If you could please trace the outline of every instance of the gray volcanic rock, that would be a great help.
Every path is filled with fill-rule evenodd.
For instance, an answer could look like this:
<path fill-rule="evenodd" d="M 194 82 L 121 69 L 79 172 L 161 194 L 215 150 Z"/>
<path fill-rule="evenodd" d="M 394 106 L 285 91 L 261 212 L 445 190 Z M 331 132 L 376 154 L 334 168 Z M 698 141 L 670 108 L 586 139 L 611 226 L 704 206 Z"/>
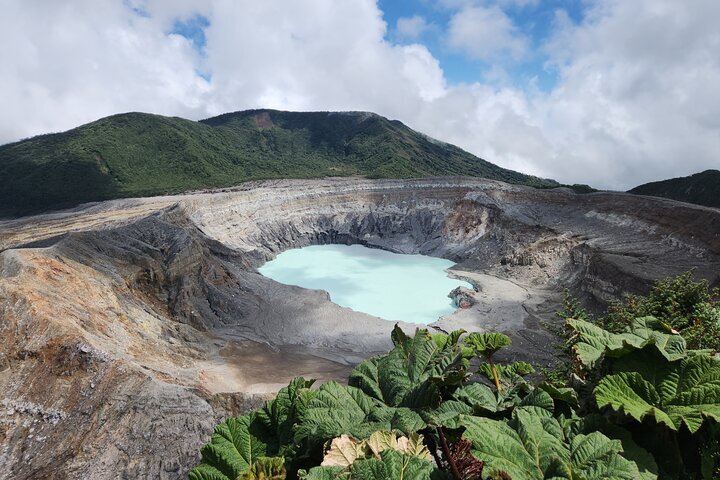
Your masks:
<path fill-rule="evenodd" d="M 655 279 L 695 268 L 695 275 L 720 284 L 720 211 L 671 201 L 611 193 L 577 195 L 566 190 L 538 190 L 478 179 L 443 178 L 407 181 L 331 180 L 261 182 L 226 191 L 107 202 L 65 212 L 0 222 L 0 450 L 0 478 L 182 478 L 198 460 L 198 448 L 209 439 L 214 423 L 254 407 L 297 374 L 322 379 L 345 378 L 353 364 L 388 347 L 392 323 L 330 303 L 326 292 L 279 284 L 257 273 L 256 268 L 283 250 L 311 244 L 357 243 L 399 252 L 439 256 L 458 262 L 449 274 L 473 283 L 477 291 L 464 293 L 476 303 L 438 320 L 436 329 L 504 330 L 514 341 L 507 355 L 545 366 L 557 361 L 554 336 L 540 325 L 552 321 L 563 288 L 569 288 L 592 304 L 602 304 L 625 293 L 644 293 Z"/>
<path fill-rule="evenodd" d="M 477 301 L 475 298 L 475 292 L 465 287 L 459 286 L 452 290 L 447 296 L 452 299 L 455 306 L 461 309 L 466 309 L 477 303 Z"/>

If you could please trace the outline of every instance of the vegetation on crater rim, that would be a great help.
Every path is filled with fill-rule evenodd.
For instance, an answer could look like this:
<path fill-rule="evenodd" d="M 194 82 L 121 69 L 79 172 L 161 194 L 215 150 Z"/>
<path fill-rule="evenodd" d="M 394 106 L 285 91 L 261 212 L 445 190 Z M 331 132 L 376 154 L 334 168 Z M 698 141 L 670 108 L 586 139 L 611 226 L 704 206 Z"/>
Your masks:
<path fill-rule="evenodd" d="M 629 193 L 662 197 L 712 207 L 716 207 L 720 208 L 720 171 L 711 169 L 688 176 L 663 180 L 644 184 L 629 190 Z"/>
<path fill-rule="evenodd" d="M 711 289 L 706 280 L 694 281 L 691 271 L 677 276 L 657 281 L 647 296 L 630 295 L 620 300 L 611 302 L 604 316 L 594 317 L 581 307 L 575 299 L 566 295 L 562 311 L 557 314 L 562 318 L 570 318 L 590 321 L 613 333 L 621 333 L 637 318 L 651 316 L 656 318 L 683 336 L 691 349 L 710 349 L 716 352 L 720 351 L 720 288 Z"/>
<path fill-rule="evenodd" d="M 372 178 L 404 178 L 457 175 L 474 176 L 536 186 L 558 186 L 556 182 L 535 177 L 499 167 L 452 145 L 437 141 L 411 129 L 399 122 L 366 112 L 286 112 L 270 110 L 251 110 L 226 114 L 198 122 L 175 117 L 136 113 L 110 116 L 66 132 L 39 136 L 0 147 L 0 216 L 20 215 L 45 209 L 66 207 L 85 202 L 127 197 L 171 194 L 192 190 L 233 186 L 249 180 L 284 178 L 314 178 L 332 176 L 363 175 Z"/>

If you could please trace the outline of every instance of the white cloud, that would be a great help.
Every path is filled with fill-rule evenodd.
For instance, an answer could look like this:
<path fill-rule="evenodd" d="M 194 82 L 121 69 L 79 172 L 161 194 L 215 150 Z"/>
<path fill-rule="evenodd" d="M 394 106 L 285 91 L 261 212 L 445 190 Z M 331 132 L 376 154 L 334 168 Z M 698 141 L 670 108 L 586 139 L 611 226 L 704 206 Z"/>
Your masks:
<path fill-rule="evenodd" d="M 254 107 L 270 106 L 289 109 L 332 109 L 371 110 L 392 115 L 411 109 L 419 102 L 436 97 L 444 92 L 444 79 L 437 61 L 423 45 L 397 46 L 385 41 L 386 25 L 374 1 L 337 2 L 330 0 L 301 2 L 247 2 L 243 8 L 238 8 L 236 2 L 217 2 L 211 13 L 211 26 L 207 31 L 207 63 L 213 74 L 213 88 L 211 113 Z"/>
<path fill-rule="evenodd" d="M 599 187 L 625 189 L 648 181 L 683 175 L 720 166 L 720 35 L 714 19 L 720 18 L 720 3 L 713 0 L 677 2 L 670 0 L 603 0 L 592 4 L 583 23 L 576 25 L 559 11 L 554 35 L 547 48 L 550 67 L 557 69 L 558 83 L 551 93 L 528 89 L 476 89 L 462 93 L 470 110 L 475 108 L 475 115 L 464 116 L 465 122 L 433 126 L 432 132 L 496 163 L 572 183 L 589 183 Z M 422 128 L 429 128 L 432 116 L 445 109 L 436 101 L 432 112 L 424 117 Z M 470 99 L 485 96 L 485 101 L 472 103 Z"/>
<path fill-rule="evenodd" d="M 0 141 L 7 141 L 34 134 L 64 129 L 101 116 L 128 110 L 154 110 L 189 115 L 197 106 L 208 85 L 195 74 L 195 52 L 184 37 L 164 35 L 162 27 L 152 19 L 139 17 L 119 2 L 74 1 L 64 2 L 16 1 L 3 2 L 0 18 L 0 40 L 5 47 L 0 50 L 0 90 L 3 94 L 3 114 L 0 118 Z"/>
<path fill-rule="evenodd" d="M 527 7 L 531 7 L 539 5 L 541 0 L 437 0 L 437 6 L 448 9 L 453 10 L 477 6 L 488 6 L 497 5 L 505 9 L 513 8 L 517 8 L 521 9 Z"/>
<path fill-rule="evenodd" d="M 720 36 L 713 20 L 720 17 L 720 3 L 715 0 L 690 0 L 682 3 L 671 0 L 599 0 L 591 5 L 582 24 L 576 25 L 559 12 L 553 38 L 546 47 L 549 68 L 558 70 L 558 83 L 550 93 L 508 86 L 502 65 L 495 65 L 492 84 L 481 82 L 448 86 L 439 61 L 422 44 L 396 45 L 386 40 L 387 28 L 375 1 L 299 0 L 295 1 L 205 0 L 134 0 L 132 4 L 150 16 L 138 16 L 121 0 L 73 0 L 49 3 L 39 0 L 6 0 L 0 8 L 0 43 L 14 47 L 0 49 L 0 91 L 3 97 L 3 114 L 0 118 L 0 142 L 72 127 L 112 113 L 137 110 L 196 119 L 233 110 L 262 107 L 303 110 L 370 110 L 399 120 L 430 135 L 455 144 L 499 165 L 572 183 L 588 183 L 600 187 L 627 188 L 646 181 L 718 167 L 720 148 Z M 452 20 L 457 47 L 482 59 L 506 55 L 521 58 L 528 44 L 498 7 L 465 5 Z M 204 56 L 199 54 L 188 39 L 169 33 L 175 21 L 200 14 L 209 18 Z M 205 81 L 197 71 L 209 71 L 212 80 Z"/>
<path fill-rule="evenodd" d="M 415 15 L 410 17 L 402 17 L 397 20 L 396 25 L 397 34 L 402 38 L 414 40 L 418 39 L 421 35 L 432 28 L 425 19 L 425 18 L 419 15 Z"/>
<path fill-rule="evenodd" d="M 597 4 L 587 12 L 586 21 L 578 26 L 564 20 L 548 50 L 559 68 L 560 80 L 558 88 L 551 95 L 536 102 L 539 112 L 543 112 L 546 135 L 557 150 L 562 152 L 575 177 L 586 174 L 589 182 L 624 188 L 645 181 L 687 174 L 720 165 L 720 99 L 717 92 L 720 81 L 720 34 L 713 19 L 720 18 L 720 3 L 713 0 L 695 0 L 684 2 L 665 0 L 624 1 L 608 0 Z M 560 175 L 563 167 L 548 163 L 549 174 Z"/>
<path fill-rule="evenodd" d="M 455 50 L 463 52 L 473 58 L 483 60 L 499 60 L 508 56 L 517 61 L 525 55 L 527 48 L 527 41 L 517 30 L 511 19 L 497 6 L 468 6 L 453 15 L 449 23 L 447 35 L 448 45 Z"/>

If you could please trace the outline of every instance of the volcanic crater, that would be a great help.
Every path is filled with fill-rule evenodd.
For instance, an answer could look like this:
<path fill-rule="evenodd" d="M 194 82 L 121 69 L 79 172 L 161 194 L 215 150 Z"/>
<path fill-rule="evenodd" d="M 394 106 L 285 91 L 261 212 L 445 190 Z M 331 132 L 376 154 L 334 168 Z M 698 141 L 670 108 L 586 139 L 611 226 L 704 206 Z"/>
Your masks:
<path fill-rule="evenodd" d="M 344 378 L 355 363 L 389 348 L 392 323 L 333 304 L 325 292 L 280 284 L 257 273 L 258 267 L 284 250 L 314 244 L 359 244 L 400 253 L 420 253 L 455 261 L 452 275 L 473 283 L 472 302 L 430 326 L 439 330 L 503 331 L 514 340 L 506 355 L 545 367 L 559 361 L 551 326 L 559 324 L 555 314 L 565 288 L 597 308 L 625 293 L 645 293 L 654 280 L 690 270 L 717 286 L 720 282 L 720 210 L 654 198 L 615 193 L 576 194 L 564 188 L 545 190 L 486 180 L 456 177 L 410 180 L 324 179 L 253 182 L 233 189 L 154 198 L 114 200 L 65 211 L 0 222 L 0 463 L 3 478 L 180 478 L 198 461 L 198 448 L 207 441 L 216 422 L 254 407 L 298 374 L 322 380 Z M 417 326 L 401 324 L 409 333 Z"/>

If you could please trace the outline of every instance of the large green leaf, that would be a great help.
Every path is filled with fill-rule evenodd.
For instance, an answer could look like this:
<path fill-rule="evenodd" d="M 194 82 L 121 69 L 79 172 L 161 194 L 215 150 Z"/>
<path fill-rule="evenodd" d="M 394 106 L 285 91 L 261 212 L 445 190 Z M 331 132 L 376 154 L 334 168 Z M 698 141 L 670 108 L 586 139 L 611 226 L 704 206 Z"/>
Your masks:
<path fill-rule="evenodd" d="M 662 355 L 669 361 L 674 361 L 685 357 L 687 353 L 687 349 L 685 339 L 663 322 L 653 317 L 642 317 L 634 320 L 630 325 L 627 332 L 621 334 L 628 344 L 632 345 L 636 348 L 641 349 L 648 345 L 655 345 L 658 351 Z"/>
<path fill-rule="evenodd" d="M 425 427 L 426 421 L 415 411 L 406 407 L 389 407 L 380 405 L 372 410 L 368 419 L 372 422 L 378 422 L 389 425 L 390 429 L 398 431 L 408 435 Z"/>
<path fill-rule="evenodd" d="M 515 409 L 530 411 L 537 415 L 544 416 L 552 416 L 554 411 L 554 402 L 552 397 L 545 391 L 537 389 L 525 394 L 530 387 L 523 380 L 522 384 L 510 385 L 500 392 L 495 391 L 482 383 L 471 383 L 458 388 L 453 394 L 452 399 L 446 400 L 437 408 L 423 412 L 423 417 L 428 423 L 457 429 L 459 416 L 474 414 L 480 416 L 499 416 L 506 415 Z"/>
<path fill-rule="evenodd" d="M 515 480 L 542 478 L 542 473 L 539 466 L 535 462 L 534 456 L 527 450 L 519 434 L 505 422 L 481 417 L 473 417 L 469 416 L 462 419 L 462 423 L 466 430 L 462 436 L 472 442 L 472 453 L 479 460 L 485 462 L 485 468 L 488 473 L 495 471 L 505 471 Z"/>
<path fill-rule="evenodd" d="M 527 411 L 515 410 L 515 421 L 510 423 L 515 427 L 525 449 L 531 456 L 535 465 L 543 474 L 559 463 L 567 463 L 570 455 L 564 440 L 563 432 L 559 422 L 548 416 L 539 416 Z"/>
<path fill-rule="evenodd" d="M 378 368 L 378 364 L 386 355 L 381 355 L 364 361 L 359 364 L 352 370 L 349 382 L 350 385 L 361 389 L 368 395 L 385 403 L 384 393 L 380 385 L 380 378 Z"/>
<path fill-rule="evenodd" d="M 350 478 L 350 471 L 342 467 L 336 466 L 330 467 L 316 466 L 307 471 L 302 470 L 298 472 L 298 475 L 301 480 L 347 480 Z"/>
<path fill-rule="evenodd" d="M 609 406 L 615 410 L 621 410 L 637 420 L 641 421 L 647 415 L 655 417 L 656 421 L 667 424 L 673 428 L 676 428 L 673 422 L 662 409 L 655 407 L 660 405 L 660 398 L 653 384 L 643 379 L 641 375 L 635 372 L 625 372 L 617 374 L 610 375 L 602 379 L 595 391 L 597 402 L 599 407 Z"/>
<path fill-rule="evenodd" d="M 576 332 L 577 336 L 576 342 L 573 346 L 573 350 L 582 364 L 589 369 L 594 368 L 598 362 L 608 350 L 616 350 L 623 346 L 622 342 L 616 334 L 611 333 L 592 323 L 583 320 L 567 319 L 566 325 Z"/>
<path fill-rule="evenodd" d="M 516 410 L 515 419 L 509 422 L 477 417 L 463 417 L 461 423 L 466 429 L 463 436 L 472 442 L 472 453 L 478 459 L 485 462 L 485 467 L 489 473 L 498 472 L 505 472 L 514 480 L 531 480 L 549 478 L 581 479 L 590 480 L 634 480 L 640 476 L 636 463 L 624 459 L 620 454 L 622 447 L 620 441 L 612 440 L 597 432 L 590 435 L 576 435 L 568 438 L 557 419 L 547 416 L 537 416 L 528 411 Z"/>
<path fill-rule="evenodd" d="M 189 475 L 189 480 L 227 480 L 231 477 L 229 477 L 215 467 L 209 464 L 201 463 L 201 464 L 192 469 Z"/>
<path fill-rule="evenodd" d="M 308 453 L 319 450 L 324 442 L 343 434 L 349 434 L 362 438 L 378 430 L 391 428 L 393 423 L 411 425 L 414 431 L 422 426 L 422 419 L 413 412 L 396 409 L 386 412 L 379 408 L 375 401 L 357 388 L 342 386 L 335 382 L 327 382 L 316 390 L 311 390 L 312 381 L 297 377 L 286 387 L 282 389 L 274 400 L 268 401 L 259 411 L 237 418 L 232 418 L 217 427 L 210 443 L 202 448 L 202 463 L 191 472 L 191 480 L 216 480 L 235 479 L 251 470 L 257 458 L 280 454 L 286 456 L 290 469 L 297 468 L 297 462 L 303 458 L 309 460 Z M 254 468 L 259 469 L 265 468 L 265 463 Z M 376 419 L 371 412 L 380 414 Z M 303 450 L 298 449 L 304 444 Z"/>
<path fill-rule="evenodd" d="M 304 413 L 310 400 L 315 396 L 316 392 L 310 388 L 315 380 L 307 380 L 302 377 L 297 377 L 291 381 L 289 385 L 279 391 L 275 399 L 268 401 L 257 413 L 258 421 L 262 423 L 268 433 L 276 442 L 275 448 L 282 450 L 293 442 L 294 428 Z"/>
<path fill-rule="evenodd" d="M 581 363 L 588 369 L 594 368 L 602 357 L 619 358 L 637 349 L 642 349 L 650 345 L 654 345 L 658 351 L 666 360 L 671 361 L 679 360 L 687 355 L 686 344 L 682 336 L 668 331 L 665 325 L 653 317 L 645 317 L 634 320 L 625 332 L 618 334 L 611 333 L 589 322 L 581 320 L 568 320 L 566 324 L 576 332 L 576 340 L 573 349 Z"/>
<path fill-rule="evenodd" d="M 506 384 L 504 389 L 499 392 L 481 383 L 475 383 L 467 384 L 457 389 L 453 394 L 453 398 L 463 402 L 471 407 L 476 415 L 484 416 L 494 414 L 499 414 L 511 410 L 521 403 L 523 398 L 531 388 L 525 381 L 518 377 L 519 381 L 512 383 Z"/>
<path fill-rule="evenodd" d="M 602 379 L 594 391 L 599 408 L 609 407 L 617 411 L 621 411 L 639 421 L 648 416 L 676 431 L 684 423 L 691 432 L 698 431 L 705 417 L 710 417 L 720 421 L 720 362 L 711 357 L 703 355 L 693 355 L 676 362 L 656 362 L 652 369 L 652 375 L 644 375 L 636 370 L 637 360 L 625 363 L 619 363 L 618 367 L 625 367 L 630 370 L 609 375 Z M 646 356 L 646 362 L 649 366 L 652 356 Z"/>
<path fill-rule="evenodd" d="M 523 376 L 534 373 L 534 369 L 528 362 L 515 362 L 507 365 L 484 363 L 479 365 L 478 372 L 493 383 L 495 380 L 494 374 L 498 374 L 498 380 L 503 390 L 526 383 Z"/>
<path fill-rule="evenodd" d="M 370 458 L 357 460 L 351 467 L 351 478 L 354 480 L 421 480 L 430 479 L 435 469 L 430 461 L 417 456 L 403 453 L 393 450 L 385 450 L 380 453 L 380 458 Z"/>
<path fill-rule="evenodd" d="M 252 413 L 241 417 L 231 418 L 216 427 L 210 443 L 205 445 L 201 450 L 202 458 L 201 464 L 190 472 L 190 480 L 234 480 L 249 470 L 252 465 L 257 459 L 268 455 L 268 445 L 262 425 L 257 419 L 257 413 Z"/>
<path fill-rule="evenodd" d="M 369 416 L 375 408 L 375 401 L 361 390 L 350 386 L 343 386 L 331 380 L 321 386 L 305 408 L 299 423 L 295 431 L 295 441 L 299 442 L 308 439 L 318 442 L 323 442 L 344 434 L 350 434 L 358 438 L 365 438 L 375 431 L 389 428 L 388 423 L 372 421 Z"/>
<path fill-rule="evenodd" d="M 500 349 L 511 344 L 511 341 L 509 337 L 501 333 L 479 333 L 475 332 L 468 335 L 464 340 L 465 345 L 471 348 L 479 355 L 490 358 Z"/>
<path fill-rule="evenodd" d="M 538 388 L 548 393 L 554 400 L 558 400 L 572 406 L 578 406 L 578 396 L 575 390 L 569 387 L 558 387 L 544 381 L 535 387 Z"/>
<path fill-rule="evenodd" d="M 552 417 L 554 413 L 554 402 L 550 394 L 543 390 L 539 389 L 534 389 L 518 403 L 513 413 L 517 415 L 521 412 L 529 413 L 540 418 L 545 417 Z"/>
<path fill-rule="evenodd" d="M 476 413 L 480 414 L 488 412 L 493 413 L 505 409 L 505 405 L 499 405 L 496 392 L 486 385 L 479 383 L 471 383 L 461 387 L 454 392 L 453 397 L 458 400 L 462 401 L 471 406 Z"/>
<path fill-rule="evenodd" d="M 448 334 L 438 333 L 431 334 L 432 338 L 436 343 L 439 349 L 444 350 L 442 349 L 450 348 L 458 343 L 461 336 L 467 332 L 465 330 L 459 329 L 452 332 Z"/>
<path fill-rule="evenodd" d="M 449 478 L 437 470 L 429 460 L 413 455 L 390 449 L 381 451 L 379 456 L 357 459 L 350 465 L 349 469 L 336 466 L 321 466 L 312 468 L 309 472 L 299 472 L 299 477 L 303 480 L 339 480 L 343 479 L 362 480 L 424 480 Z"/>
<path fill-rule="evenodd" d="M 387 354 L 363 362 L 354 369 L 349 380 L 349 385 L 357 387 L 371 397 L 391 407 L 407 407 L 415 409 L 435 408 L 440 404 L 442 391 L 456 388 L 466 377 L 467 362 L 463 355 L 462 349 L 457 343 L 459 334 L 452 334 L 438 340 L 426 330 L 417 330 L 414 337 L 407 336 L 397 325 L 392 335 L 395 348 Z"/>
<path fill-rule="evenodd" d="M 604 416 L 597 414 L 592 414 L 580 419 L 578 417 L 574 425 L 582 430 L 583 433 L 601 432 L 609 438 L 621 441 L 623 452 L 623 457 L 636 463 L 640 473 L 639 480 L 654 480 L 657 478 L 659 469 L 654 457 L 644 448 L 637 444 L 631 433 L 624 428 L 619 426 Z"/>
<path fill-rule="evenodd" d="M 437 408 L 431 409 L 427 409 L 421 412 L 425 424 L 440 426 L 446 426 L 450 428 L 458 428 L 458 421 L 460 416 L 472 414 L 473 408 L 466 403 L 455 400 L 446 400 L 440 404 Z"/>
<path fill-rule="evenodd" d="M 594 432 L 587 435 L 579 434 L 571 439 L 570 459 L 567 465 L 572 473 L 571 479 L 584 478 L 588 480 L 599 479 L 607 480 L 616 479 L 640 479 L 640 471 L 635 463 L 626 459 L 620 455 L 622 451 L 622 443 L 618 440 L 611 440 L 600 432 Z"/>

